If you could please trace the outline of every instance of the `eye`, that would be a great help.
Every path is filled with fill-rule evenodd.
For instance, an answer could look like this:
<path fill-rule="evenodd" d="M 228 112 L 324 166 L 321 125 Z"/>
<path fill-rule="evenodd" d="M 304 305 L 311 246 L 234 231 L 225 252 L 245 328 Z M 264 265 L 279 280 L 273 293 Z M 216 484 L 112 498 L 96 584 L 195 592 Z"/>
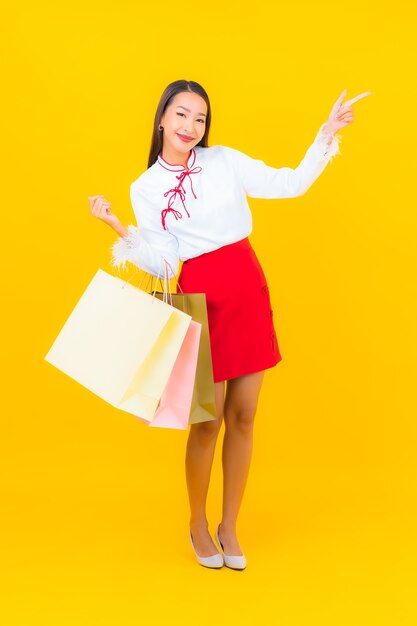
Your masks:
<path fill-rule="evenodd" d="M 176 112 L 177 115 L 181 116 L 185 116 L 185 114 L 181 112 Z M 204 123 L 205 123 L 205 120 L 200 118 L 199 120 L 196 120 L 201 122 Z"/>

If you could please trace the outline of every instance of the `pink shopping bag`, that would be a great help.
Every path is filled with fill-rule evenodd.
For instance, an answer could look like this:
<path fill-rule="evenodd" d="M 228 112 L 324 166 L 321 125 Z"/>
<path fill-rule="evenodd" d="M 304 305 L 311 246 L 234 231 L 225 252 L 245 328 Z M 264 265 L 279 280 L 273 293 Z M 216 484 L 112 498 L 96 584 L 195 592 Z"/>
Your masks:
<path fill-rule="evenodd" d="M 202 325 L 196 321 L 191 321 L 167 384 L 161 397 L 159 405 L 152 420 L 148 421 L 138 418 L 141 421 L 150 426 L 186 430 L 188 426 L 194 387 Z"/>

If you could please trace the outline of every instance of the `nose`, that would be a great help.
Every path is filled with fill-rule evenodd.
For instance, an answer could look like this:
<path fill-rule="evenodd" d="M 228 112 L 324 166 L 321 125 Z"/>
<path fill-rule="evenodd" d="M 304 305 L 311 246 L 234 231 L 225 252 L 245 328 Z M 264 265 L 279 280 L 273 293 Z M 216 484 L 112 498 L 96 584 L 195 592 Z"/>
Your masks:
<path fill-rule="evenodd" d="M 184 122 L 183 130 L 187 133 L 191 133 L 193 129 L 194 125 L 192 121 L 188 120 Z"/>

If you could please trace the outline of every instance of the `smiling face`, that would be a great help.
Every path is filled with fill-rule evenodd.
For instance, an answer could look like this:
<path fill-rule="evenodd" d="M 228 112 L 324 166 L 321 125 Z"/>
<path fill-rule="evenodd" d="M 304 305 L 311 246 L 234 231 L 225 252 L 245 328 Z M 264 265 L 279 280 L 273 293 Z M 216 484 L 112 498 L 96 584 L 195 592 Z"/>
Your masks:
<path fill-rule="evenodd" d="M 204 135 L 206 127 L 207 104 L 201 96 L 193 92 L 186 91 L 176 94 L 169 106 L 166 109 L 161 119 L 160 123 L 163 128 L 163 143 L 162 156 L 167 162 L 185 164 L 188 158 L 191 149 L 198 144 Z"/>

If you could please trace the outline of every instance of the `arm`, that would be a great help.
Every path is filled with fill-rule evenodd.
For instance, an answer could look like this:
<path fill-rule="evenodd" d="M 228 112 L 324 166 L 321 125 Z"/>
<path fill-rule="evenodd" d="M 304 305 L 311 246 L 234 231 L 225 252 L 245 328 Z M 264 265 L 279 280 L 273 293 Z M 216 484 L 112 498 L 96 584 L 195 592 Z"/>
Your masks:
<path fill-rule="evenodd" d="M 119 221 L 112 226 L 116 233 L 121 237 L 125 237 L 128 233 L 128 228 L 127 228 Z"/>
<path fill-rule="evenodd" d="M 320 175 L 334 155 L 340 154 L 339 145 L 340 139 L 338 135 L 326 132 L 325 123 L 320 128 L 313 143 L 308 149 L 300 164 L 295 169 L 287 167 L 277 168 L 266 165 L 263 161 L 254 159 L 239 151 L 229 148 L 227 150 L 234 160 L 238 175 L 246 192 L 247 196 L 257 198 L 289 198 L 303 195 Z"/>
<path fill-rule="evenodd" d="M 113 266 L 119 268 L 120 266 L 124 269 L 127 261 L 139 267 L 154 276 L 164 276 L 164 258 L 171 268 L 169 278 L 173 278 L 178 271 L 179 261 L 178 241 L 175 236 L 163 229 L 160 220 L 160 212 L 155 210 L 144 195 L 132 184 L 130 190 L 130 196 L 138 227 L 131 224 L 126 228 L 120 224 L 118 232 L 120 236 L 112 246 L 112 257 L 111 262 Z"/>

